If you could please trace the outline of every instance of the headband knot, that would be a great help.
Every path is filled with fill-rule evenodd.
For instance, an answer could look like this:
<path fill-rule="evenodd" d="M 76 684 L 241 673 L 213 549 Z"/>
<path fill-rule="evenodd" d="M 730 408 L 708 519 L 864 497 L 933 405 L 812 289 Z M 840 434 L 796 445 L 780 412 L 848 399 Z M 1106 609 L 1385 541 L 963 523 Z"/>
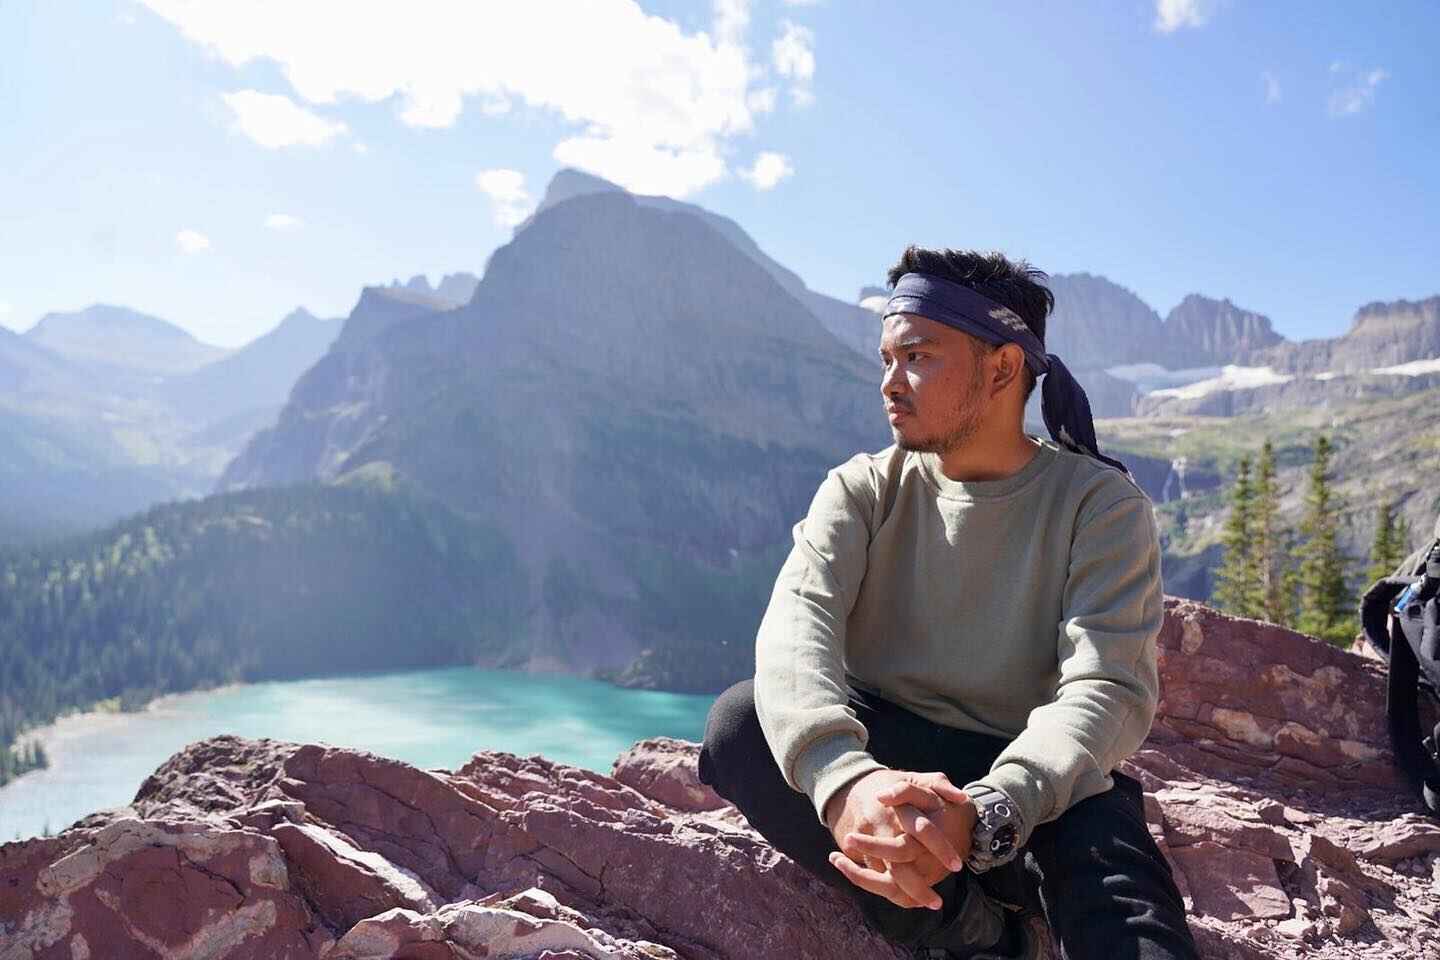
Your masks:
<path fill-rule="evenodd" d="M 992 344 L 1018 343 L 1024 351 L 1026 365 L 1038 379 L 1042 378 L 1042 416 L 1052 438 L 1066 448 L 1095 458 L 1130 475 L 1123 463 L 1099 453 L 1088 396 L 1058 356 L 1045 351 L 1044 345 L 1024 321 L 1011 309 L 962 284 L 929 274 L 911 272 L 901 276 L 895 285 L 884 312 L 885 317 L 899 313 L 913 313 L 966 332 Z"/>

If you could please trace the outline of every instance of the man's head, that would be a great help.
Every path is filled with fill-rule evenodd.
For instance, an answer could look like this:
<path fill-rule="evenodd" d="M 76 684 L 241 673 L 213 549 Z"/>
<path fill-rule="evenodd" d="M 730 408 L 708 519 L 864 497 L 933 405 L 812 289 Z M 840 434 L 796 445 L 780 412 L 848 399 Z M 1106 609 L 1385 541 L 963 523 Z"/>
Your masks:
<path fill-rule="evenodd" d="M 916 272 L 940 277 L 973 289 L 1015 312 L 1043 344 L 1045 340 L 1048 316 L 1054 307 L 1053 293 L 1040 282 L 1049 276 L 1024 260 L 1011 260 L 998 252 L 961 251 L 949 249 L 935 250 L 909 245 L 888 273 L 887 280 L 891 288 L 905 273 Z M 1027 402 L 1036 384 L 1034 374 L 1026 367 L 1023 380 L 1023 400 Z M 999 347 L 966 334 L 986 356 Z"/>
<path fill-rule="evenodd" d="M 978 433 L 999 410 L 1008 409 L 1018 428 L 1025 404 L 1035 386 L 1035 375 L 1026 367 L 1024 350 L 1016 343 L 993 344 L 964 331 L 918 314 L 900 313 L 884 318 L 880 351 L 885 368 L 882 391 L 896 442 L 904 448 L 940 452 L 960 447 Z M 910 246 L 887 276 L 892 288 L 904 273 L 924 273 L 963 285 L 1012 310 L 1043 343 L 1047 315 L 1053 307 L 1053 294 L 1038 281 L 1047 276 L 1024 261 L 1011 261 L 998 253 L 927 249 Z"/>

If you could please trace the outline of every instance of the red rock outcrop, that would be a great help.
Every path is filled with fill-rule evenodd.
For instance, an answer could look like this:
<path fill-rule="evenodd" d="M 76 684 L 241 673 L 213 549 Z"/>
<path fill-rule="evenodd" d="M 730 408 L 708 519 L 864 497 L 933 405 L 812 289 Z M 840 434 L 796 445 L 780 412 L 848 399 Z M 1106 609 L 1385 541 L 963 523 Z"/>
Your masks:
<path fill-rule="evenodd" d="M 617 759 L 612 777 L 498 751 L 482 751 L 457 770 L 422 770 L 360 750 L 223 736 L 190 744 L 148 777 L 129 806 L 90 815 L 54 837 L 0 845 L 0 960 L 116 958 L 412 958 L 416 960 L 554 960 L 586 958 L 730 960 L 906 956 L 871 933 L 849 902 L 775 850 L 695 775 L 696 744 L 664 738 L 643 741 Z M 1383 725 L 1383 666 L 1271 625 L 1225 617 L 1199 604 L 1169 598 L 1161 645 L 1164 697 L 1150 741 L 1125 767 L 1145 785 L 1147 818 L 1187 898 L 1193 930 L 1206 958 L 1440 957 L 1440 821 L 1423 817 L 1391 763 Z"/>

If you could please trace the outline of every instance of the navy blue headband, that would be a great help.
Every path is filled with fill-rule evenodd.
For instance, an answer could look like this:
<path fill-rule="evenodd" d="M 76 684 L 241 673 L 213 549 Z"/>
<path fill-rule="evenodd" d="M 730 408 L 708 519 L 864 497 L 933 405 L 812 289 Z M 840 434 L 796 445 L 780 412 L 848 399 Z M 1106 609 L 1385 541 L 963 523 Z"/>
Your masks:
<path fill-rule="evenodd" d="M 992 344 L 1018 343 L 1024 351 L 1026 364 L 1038 380 L 1042 376 L 1042 412 L 1045 424 L 1054 440 L 1067 448 L 1093 457 L 1130 475 L 1123 463 L 1099 453 L 1088 396 L 1057 355 L 1046 352 L 1043 344 L 1015 312 L 966 286 L 934 275 L 911 272 L 899 277 L 883 314 L 913 313 L 964 331 Z"/>

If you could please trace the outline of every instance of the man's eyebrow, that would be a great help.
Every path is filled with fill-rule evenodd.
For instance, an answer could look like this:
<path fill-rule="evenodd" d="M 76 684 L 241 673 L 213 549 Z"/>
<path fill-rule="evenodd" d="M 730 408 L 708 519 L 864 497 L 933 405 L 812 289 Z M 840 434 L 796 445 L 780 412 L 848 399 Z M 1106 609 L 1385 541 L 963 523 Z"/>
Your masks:
<path fill-rule="evenodd" d="M 896 342 L 892 345 L 891 349 L 909 349 L 918 346 L 933 346 L 938 342 L 930 338 L 919 335 L 914 335 Z M 878 348 L 881 353 L 886 351 L 886 346 L 883 342 Z"/>

